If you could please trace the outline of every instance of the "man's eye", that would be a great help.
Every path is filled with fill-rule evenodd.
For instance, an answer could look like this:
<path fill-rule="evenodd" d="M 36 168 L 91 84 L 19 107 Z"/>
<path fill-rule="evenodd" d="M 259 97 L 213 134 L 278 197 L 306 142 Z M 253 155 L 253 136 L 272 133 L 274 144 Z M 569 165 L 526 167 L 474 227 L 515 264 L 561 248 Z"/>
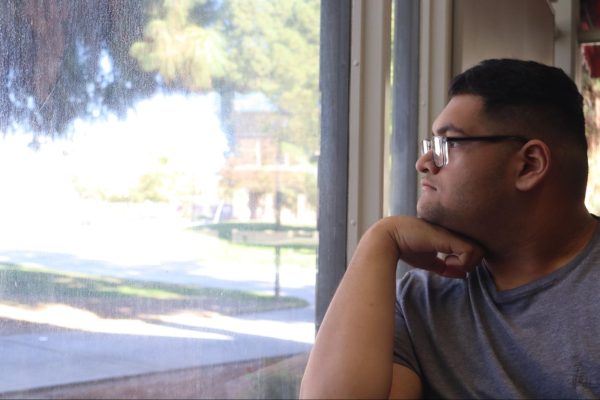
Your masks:
<path fill-rule="evenodd" d="M 457 147 L 461 144 L 460 143 L 459 141 L 454 141 L 448 140 L 447 143 L 448 147 L 451 148 Z"/>

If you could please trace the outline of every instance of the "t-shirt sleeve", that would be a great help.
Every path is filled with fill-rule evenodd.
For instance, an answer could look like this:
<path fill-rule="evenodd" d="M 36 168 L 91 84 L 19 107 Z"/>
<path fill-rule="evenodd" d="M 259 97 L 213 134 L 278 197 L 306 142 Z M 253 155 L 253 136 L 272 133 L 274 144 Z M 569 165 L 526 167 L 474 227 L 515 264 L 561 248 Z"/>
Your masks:
<path fill-rule="evenodd" d="M 395 309 L 395 327 L 394 342 L 393 359 L 395 363 L 405 366 L 411 369 L 421 377 L 421 370 L 418 363 L 409 327 L 406 321 L 405 316 L 404 308 L 406 304 L 404 297 L 406 292 L 406 286 L 410 284 L 410 274 L 408 273 L 398 282 L 397 287 Z"/>

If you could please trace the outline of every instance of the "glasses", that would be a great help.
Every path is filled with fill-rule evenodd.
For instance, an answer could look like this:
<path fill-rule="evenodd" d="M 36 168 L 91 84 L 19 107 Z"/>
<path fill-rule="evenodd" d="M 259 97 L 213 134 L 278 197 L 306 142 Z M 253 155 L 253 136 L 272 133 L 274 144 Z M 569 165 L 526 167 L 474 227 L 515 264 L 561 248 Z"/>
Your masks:
<path fill-rule="evenodd" d="M 423 140 L 421 146 L 421 155 L 425 155 L 430 151 L 432 151 L 432 157 L 435 165 L 440 168 L 448 164 L 448 143 L 452 144 L 456 143 L 473 141 L 490 142 L 499 142 L 509 140 L 516 140 L 525 143 L 530 140 L 521 136 L 490 136 L 468 137 L 456 137 L 435 136 Z"/>

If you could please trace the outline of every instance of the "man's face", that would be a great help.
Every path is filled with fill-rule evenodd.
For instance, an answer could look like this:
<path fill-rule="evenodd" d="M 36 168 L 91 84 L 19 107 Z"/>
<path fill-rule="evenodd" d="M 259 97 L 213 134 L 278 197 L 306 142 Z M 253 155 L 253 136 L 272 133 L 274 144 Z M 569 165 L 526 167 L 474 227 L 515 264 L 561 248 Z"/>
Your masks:
<path fill-rule="evenodd" d="M 467 142 L 448 142 L 448 164 L 440 168 L 435 165 L 430 152 L 420 157 L 416 164 L 417 170 L 423 174 L 421 184 L 422 191 L 417 206 L 417 213 L 421 218 L 478 240 L 483 228 L 490 228 L 489 223 L 502 216 L 513 188 L 507 163 L 511 155 L 515 153 L 515 144 L 505 142 L 495 143 Z M 435 121 L 432 128 L 433 135 L 456 137 L 502 135 L 502 132 L 492 132 L 485 120 L 482 112 L 483 102 L 480 97 L 471 95 L 460 95 L 452 98 L 445 108 Z"/>

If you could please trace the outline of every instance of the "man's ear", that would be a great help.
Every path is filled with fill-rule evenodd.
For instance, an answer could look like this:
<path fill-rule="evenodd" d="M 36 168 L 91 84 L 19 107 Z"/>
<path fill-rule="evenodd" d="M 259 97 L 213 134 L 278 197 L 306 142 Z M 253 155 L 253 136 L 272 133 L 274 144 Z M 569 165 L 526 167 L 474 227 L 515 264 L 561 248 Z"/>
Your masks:
<path fill-rule="evenodd" d="M 532 189 L 540 183 L 549 172 L 551 161 L 551 153 L 549 148 L 542 140 L 533 139 L 526 143 L 521 149 L 518 156 L 520 160 L 518 174 L 515 184 L 516 188 L 521 191 L 527 191 Z"/>

